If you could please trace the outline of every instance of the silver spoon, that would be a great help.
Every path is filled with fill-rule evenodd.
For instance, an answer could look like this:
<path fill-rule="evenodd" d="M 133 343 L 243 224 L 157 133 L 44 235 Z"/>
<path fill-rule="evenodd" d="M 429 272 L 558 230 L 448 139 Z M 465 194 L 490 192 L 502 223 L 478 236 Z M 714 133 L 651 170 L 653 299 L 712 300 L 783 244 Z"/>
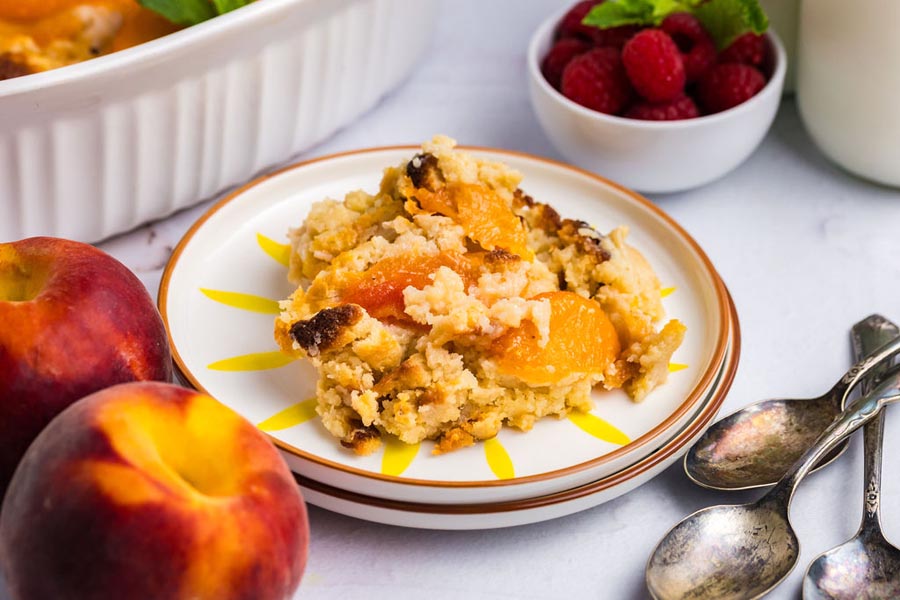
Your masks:
<path fill-rule="evenodd" d="M 858 428 L 875 418 L 884 406 L 900 400 L 900 366 L 891 370 L 872 393 L 855 401 L 838 417 L 768 493 L 754 503 L 739 505 L 724 505 L 707 508 L 687 517 L 666 534 L 652 554 L 646 569 L 646 584 L 652 596 L 658 600 L 680 599 L 703 600 L 748 600 L 758 598 L 782 581 L 795 566 L 799 552 L 799 543 L 789 521 L 789 507 L 796 486 L 822 457 Z"/>
<path fill-rule="evenodd" d="M 803 582 L 803 598 L 810 600 L 900 599 L 900 550 L 889 543 L 882 532 L 880 516 L 880 501 L 882 448 L 885 415 L 881 414 L 864 427 L 865 484 L 864 499 L 864 512 L 861 525 L 855 537 L 847 542 L 820 555 L 809 566 Z M 854 348 L 863 355 L 885 341 L 886 336 L 897 337 L 900 333 L 896 325 L 885 321 L 876 323 L 876 328 L 867 319 L 853 327 Z M 862 385 L 864 393 L 872 380 L 866 380 Z"/>
<path fill-rule="evenodd" d="M 775 484 L 787 470 L 813 443 L 843 409 L 851 390 L 880 363 L 900 351 L 900 337 L 884 345 L 855 365 L 827 392 L 818 398 L 808 399 L 778 399 L 762 401 L 739 410 L 713 424 L 685 455 L 684 468 L 689 478 L 703 487 L 719 490 L 734 490 L 755 488 Z M 832 461 L 844 451 L 847 443 L 843 443 L 814 466 L 819 468 Z"/>

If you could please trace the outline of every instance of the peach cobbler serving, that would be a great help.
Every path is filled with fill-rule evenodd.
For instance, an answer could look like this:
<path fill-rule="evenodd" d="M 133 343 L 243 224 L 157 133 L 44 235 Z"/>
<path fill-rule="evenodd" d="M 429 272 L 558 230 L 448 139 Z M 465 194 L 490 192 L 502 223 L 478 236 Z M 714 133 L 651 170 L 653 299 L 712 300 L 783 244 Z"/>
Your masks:
<path fill-rule="evenodd" d="M 228 2 L 204 0 L 0 0 L 0 81 L 59 68 L 142 44 L 169 34 L 183 27 L 197 24 L 248 4 L 254 0 L 228 0 Z"/>
<path fill-rule="evenodd" d="M 551 207 L 534 200 L 519 188 L 520 174 L 499 163 L 478 159 L 454 148 L 453 139 L 437 137 L 406 163 L 386 169 L 378 193 L 351 192 L 341 201 L 327 199 L 315 204 L 302 226 L 290 232 L 292 246 L 289 279 L 300 287 L 283 304 L 274 335 L 285 352 L 310 359 L 318 369 L 317 410 L 327 430 L 359 455 L 374 451 L 386 433 L 410 444 L 435 439 L 438 454 L 496 436 L 503 424 L 528 431 L 539 417 L 591 410 L 593 387 L 622 388 L 637 402 L 667 379 L 669 359 L 683 339 L 685 327 L 675 319 L 665 323 L 658 278 L 638 251 L 626 244 L 627 229 L 621 226 L 604 235 L 584 222 L 563 218 Z"/>
<path fill-rule="evenodd" d="M 159 15 L 143 7 L 135 0 L 0 0 L 0 80 L 41 72 L 80 62 L 148 41 L 175 31 L 177 27 Z"/>

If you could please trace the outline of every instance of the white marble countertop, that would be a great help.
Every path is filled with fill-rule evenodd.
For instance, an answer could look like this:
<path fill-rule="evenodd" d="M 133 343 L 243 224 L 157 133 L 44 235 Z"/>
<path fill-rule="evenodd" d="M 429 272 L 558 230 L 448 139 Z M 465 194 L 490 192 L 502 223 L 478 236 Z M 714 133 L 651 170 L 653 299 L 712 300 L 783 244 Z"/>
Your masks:
<path fill-rule="evenodd" d="M 900 192 L 853 178 L 825 161 L 805 132 L 792 100 L 785 100 L 770 135 L 747 162 L 718 182 L 690 192 L 650 198 L 682 224 L 704 248 L 733 292 L 744 336 L 740 367 L 722 415 L 763 397 L 810 397 L 827 389 L 849 365 L 848 327 L 874 311 L 900 322 Z M 648 555 L 661 536 L 686 514 L 711 504 L 738 502 L 757 497 L 754 493 L 724 494 L 701 490 L 687 481 L 678 464 L 633 492 L 591 510 L 549 522 L 500 530 L 457 532 L 414 530 L 369 523 L 311 507 L 311 558 L 297 598 L 439 599 L 476 598 L 644 598 L 643 569 Z M 367 146 L 420 142 L 441 131 L 467 144 L 502 147 L 559 159 L 532 114 L 526 90 L 525 49 L 530 33 L 560 2 L 552 0 L 443 0 L 439 27 L 431 50 L 410 79 L 369 113 L 299 159 Z M 841 460 L 801 485 L 791 512 L 802 547 L 798 569 L 770 597 L 797 598 L 804 569 L 817 554 L 851 537 L 858 526 L 862 508 L 862 453 L 859 438 Z M 100 245 L 135 270 L 154 294 L 170 250 L 193 221 L 209 206 L 209 202 Z M 884 522 L 888 537 L 900 542 L 900 414 L 889 409 L 883 499 Z"/>

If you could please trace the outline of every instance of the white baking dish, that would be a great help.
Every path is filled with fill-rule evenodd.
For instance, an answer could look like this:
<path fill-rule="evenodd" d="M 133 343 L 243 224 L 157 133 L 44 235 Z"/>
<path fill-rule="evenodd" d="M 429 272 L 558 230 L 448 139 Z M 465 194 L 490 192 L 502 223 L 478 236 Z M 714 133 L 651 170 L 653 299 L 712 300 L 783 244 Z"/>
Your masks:
<path fill-rule="evenodd" d="M 209 197 L 313 145 L 357 117 L 406 76 L 430 42 L 438 5 L 433 0 L 260 0 L 247 7 L 143 45 L 58 70 L 0 82 L 0 242 L 35 235 L 51 235 L 92 242 L 129 229 Z"/>

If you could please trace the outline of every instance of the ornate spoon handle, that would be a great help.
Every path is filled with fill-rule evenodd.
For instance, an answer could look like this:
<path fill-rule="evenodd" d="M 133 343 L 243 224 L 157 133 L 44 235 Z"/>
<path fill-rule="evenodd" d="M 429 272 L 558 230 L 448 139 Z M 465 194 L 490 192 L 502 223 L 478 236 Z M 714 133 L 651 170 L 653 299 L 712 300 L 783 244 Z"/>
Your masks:
<path fill-rule="evenodd" d="M 829 393 L 834 397 L 842 399 L 842 406 L 845 406 L 846 400 L 849 393 L 860 381 L 871 373 L 874 368 L 894 355 L 900 352 L 900 338 L 896 338 L 891 341 L 881 346 L 871 354 L 864 359 L 852 366 L 848 372 L 836 383 Z"/>
<path fill-rule="evenodd" d="M 884 426 L 885 419 L 882 413 L 864 427 L 864 455 L 865 469 L 864 512 L 860 533 L 867 535 L 881 536 L 880 507 L 881 478 Z M 894 338 L 900 337 L 900 328 L 880 315 L 872 315 L 853 327 L 852 336 L 854 347 L 859 354 L 867 354 L 877 347 Z M 885 370 L 886 366 L 875 369 L 873 377 L 861 383 L 862 392 L 867 393 L 871 387 L 873 379 Z"/>
<path fill-rule="evenodd" d="M 851 403 L 822 434 L 814 445 L 804 453 L 770 492 L 760 499 L 759 504 L 775 500 L 780 501 L 786 508 L 797 485 L 826 453 L 857 429 L 876 417 L 884 406 L 890 403 L 900 401 L 900 367 L 895 367 L 889 371 L 875 389 L 869 394 Z"/>

